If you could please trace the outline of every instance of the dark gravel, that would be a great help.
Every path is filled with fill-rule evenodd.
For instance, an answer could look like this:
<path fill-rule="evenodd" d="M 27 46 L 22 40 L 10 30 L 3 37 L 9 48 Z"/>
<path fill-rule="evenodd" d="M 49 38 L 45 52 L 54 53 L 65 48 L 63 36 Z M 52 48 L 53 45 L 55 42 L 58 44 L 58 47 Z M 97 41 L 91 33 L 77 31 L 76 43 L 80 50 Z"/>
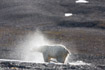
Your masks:
<path fill-rule="evenodd" d="M 5 70 L 9 69 L 7 70 L 101 70 L 105 69 L 105 66 L 101 66 L 100 64 L 100 66 L 88 65 L 76 65 L 64 64 L 60 64 L 46 63 L 33 63 L 25 62 L 11 61 L 0 61 L 0 68 Z"/>

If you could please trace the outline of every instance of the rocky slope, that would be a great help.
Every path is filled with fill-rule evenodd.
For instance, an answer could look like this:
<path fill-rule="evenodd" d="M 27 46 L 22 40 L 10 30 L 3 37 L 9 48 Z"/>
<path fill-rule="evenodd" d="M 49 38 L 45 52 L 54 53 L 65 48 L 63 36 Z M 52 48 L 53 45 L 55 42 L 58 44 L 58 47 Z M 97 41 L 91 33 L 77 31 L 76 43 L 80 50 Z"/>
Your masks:
<path fill-rule="evenodd" d="M 60 0 L 17 0 L 0 0 L 1 1 L 0 6 L 0 54 L 2 54 L 0 57 L 2 59 L 6 58 L 10 59 L 14 59 L 14 58 L 14 56 L 11 56 L 11 53 L 13 53 L 16 47 L 17 41 L 19 41 L 23 39 L 25 35 L 26 35 L 30 32 L 34 32 L 36 28 L 39 28 L 48 38 L 48 39 L 52 40 L 57 43 L 63 43 L 71 52 L 73 56 L 73 61 L 79 60 L 83 60 L 83 61 L 99 65 L 104 65 L 105 63 L 105 20 L 104 21 L 105 17 L 105 7 L 104 3 L 105 1 L 97 0 L 89 0 L 89 3 L 87 4 L 76 4 L 74 0 L 64 0 L 66 1 Z M 73 16 L 71 17 L 65 17 L 64 14 L 68 12 L 73 13 Z M 15 59 L 19 59 L 20 58 L 15 58 Z"/>
<path fill-rule="evenodd" d="M 101 70 L 105 69 L 105 66 L 101 66 L 89 65 L 79 65 L 65 64 L 61 64 L 47 63 L 37 63 L 25 62 L 13 61 L 9 61 L 5 60 L 4 62 L 4 60 L 0 60 L 0 69 L 5 70 Z"/>

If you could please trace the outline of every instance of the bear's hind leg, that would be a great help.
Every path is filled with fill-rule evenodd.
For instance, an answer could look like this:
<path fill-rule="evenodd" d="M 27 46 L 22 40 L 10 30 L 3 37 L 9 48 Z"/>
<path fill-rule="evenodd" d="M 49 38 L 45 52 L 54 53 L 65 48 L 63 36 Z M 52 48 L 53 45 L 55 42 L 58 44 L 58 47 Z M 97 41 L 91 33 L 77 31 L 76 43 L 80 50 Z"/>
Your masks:
<path fill-rule="evenodd" d="M 48 57 L 46 56 L 42 56 L 44 57 L 44 61 L 47 62 L 48 62 Z"/>
<path fill-rule="evenodd" d="M 44 54 L 43 53 L 44 60 L 45 62 L 49 62 L 50 61 L 50 57 L 48 55 Z"/>

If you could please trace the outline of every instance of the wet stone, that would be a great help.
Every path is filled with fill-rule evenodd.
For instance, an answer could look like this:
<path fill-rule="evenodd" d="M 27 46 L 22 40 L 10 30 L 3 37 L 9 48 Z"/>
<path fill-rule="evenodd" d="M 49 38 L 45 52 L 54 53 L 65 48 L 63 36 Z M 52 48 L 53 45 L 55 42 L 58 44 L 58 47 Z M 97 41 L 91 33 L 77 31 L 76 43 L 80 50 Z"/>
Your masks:
<path fill-rule="evenodd" d="M 101 66 L 97 65 L 99 66 L 84 65 L 77 65 L 63 64 L 55 64 L 53 63 L 54 64 L 50 63 L 46 63 L 48 64 L 44 63 L 35 63 L 25 62 L 21 63 L 23 62 L 19 62 L 9 61 L 11 62 L 7 61 L 3 61 L 1 62 L 0 60 L 0 67 L 1 69 L 0 70 L 101 70 L 105 69 L 105 66 Z"/>

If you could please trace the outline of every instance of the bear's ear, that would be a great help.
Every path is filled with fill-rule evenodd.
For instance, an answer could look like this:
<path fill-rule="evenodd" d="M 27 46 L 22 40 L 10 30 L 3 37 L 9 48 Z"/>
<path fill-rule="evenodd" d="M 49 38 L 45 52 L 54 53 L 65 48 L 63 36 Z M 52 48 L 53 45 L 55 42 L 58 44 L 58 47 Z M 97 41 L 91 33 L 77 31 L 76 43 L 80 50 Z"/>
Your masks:
<path fill-rule="evenodd" d="M 65 47 L 66 51 L 67 49 L 68 54 L 71 54 L 71 52 L 69 51 L 70 50 Z"/>

